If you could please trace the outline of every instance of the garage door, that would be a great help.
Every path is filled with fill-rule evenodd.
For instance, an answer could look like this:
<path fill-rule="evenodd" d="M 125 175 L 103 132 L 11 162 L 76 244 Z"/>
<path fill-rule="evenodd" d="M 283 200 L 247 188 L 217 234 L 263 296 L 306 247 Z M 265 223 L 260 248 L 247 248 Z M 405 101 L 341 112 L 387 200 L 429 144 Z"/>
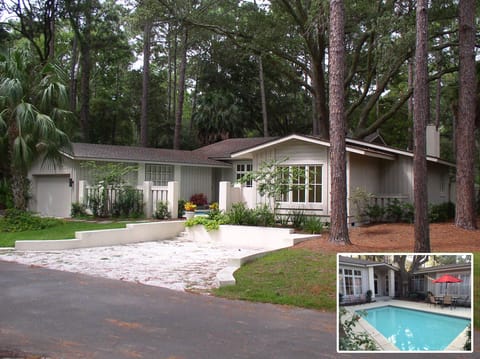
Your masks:
<path fill-rule="evenodd" d="M 37 207 L 36 211 L 42 215 L 56 217 L 69 217 L 71 208 L 71 193 L 72 189 L 69 185 L 69 176 L 61 175 L 50 175 L 46 176 L 35 176 L 36 187 Z"/>

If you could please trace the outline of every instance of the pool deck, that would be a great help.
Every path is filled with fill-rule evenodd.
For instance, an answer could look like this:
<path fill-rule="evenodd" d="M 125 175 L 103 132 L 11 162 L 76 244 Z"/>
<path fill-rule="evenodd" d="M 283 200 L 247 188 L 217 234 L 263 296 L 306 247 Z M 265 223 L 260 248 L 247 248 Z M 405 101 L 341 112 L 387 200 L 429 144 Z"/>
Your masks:
<path fill-rule="evenodd" d="M 453 316 L 472 320 L 473 316 L 472 308 L 456 307 L 454 308 L 437 306 L 433 306 L 427 303 L 415 302 L 391 299 L 379 298 L 379 300 L 375 302 L 343 307 L 345 308 L 350 316 L 357 310 L 363 310 L 380 307 L 388 305 L 409 309 L 420 310 L 427 312 Z M 360 318 L 354 330 L 357 333 L 362 333 L 367 332 L 376 343 L 380 350 L 385 351 L 394 351 L 398 353 L 399 349 L 391 343 L 371 325 L 363 318 Z M 444 351 L 466 352 L 463 347 L 467 339 L 467 328 L 454 339 Z"/>

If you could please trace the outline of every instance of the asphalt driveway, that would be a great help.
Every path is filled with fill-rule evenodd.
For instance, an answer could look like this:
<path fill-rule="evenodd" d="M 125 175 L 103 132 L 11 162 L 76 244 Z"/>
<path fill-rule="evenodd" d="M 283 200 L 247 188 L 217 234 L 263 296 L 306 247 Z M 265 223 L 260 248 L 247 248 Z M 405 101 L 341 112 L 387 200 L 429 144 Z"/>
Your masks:
<path fill-rule="evenodd" d="M 340 355 L 335 352 L 336 325 L 335 314 L 289 307 L 227 300 L 139 284 L 95 277 L 0 261 L 0 353 L 26 352 L 52 358 L 149 358 L 168 359 L 193 358 L 197 359 L 260 358 L 372 358 L 373 354 Z M 380 357 L 421 358 L 420 354 L 384 354 Z M 471 354 L 449 354 L 448 358 L 480 357 L 479 353 Z M 441 354 L 430 354 L 429 357 L 446 358 Z"/>

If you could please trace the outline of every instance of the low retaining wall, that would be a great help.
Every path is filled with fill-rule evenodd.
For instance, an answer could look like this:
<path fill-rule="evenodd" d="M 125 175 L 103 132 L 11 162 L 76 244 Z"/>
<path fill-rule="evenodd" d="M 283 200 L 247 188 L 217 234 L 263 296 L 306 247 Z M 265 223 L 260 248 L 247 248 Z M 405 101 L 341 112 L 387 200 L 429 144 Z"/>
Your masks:
<path fill-rule="evenodd" d="M 15 246 L 15 250 L 41 251 L 58 250 L 108 246 L 142 242 L 162 240 L 170 239 L 176 236 L 185 229 L 185 221 L 168 221 L 164 222 L 156 222 L 127 224 L 125 229 L 111 229 L 75 232 L 75 239 L 55 240 L 29 241 L 16 241 Z"/>
<path fill-rule="evenodd" d="M 285 228 L 260 227 L 254 226 L 224 225 L 220 225 L 219 230 L 207 231 L 203 225 L 198 225 L 186 228 L 189 237 L 196 241 L 216 241 L 220 242 L 224 245 L 252 249 L 260 248 L 265 249 L 276 249 L 288 247 L 312 237 L 311 235 L 297 234 L 291 229 Z"/>
<path fill-rule="evenodd" d="M 223 245 L 248 249 L 258 249 L 258 252 L 244 256 L 240 255 L 234 258 L 229 258 L 227 267 L 220 271 L 217 275 L 217 280 L 220 286 L 232 285 L 236 283 L 233 273 L 244 264 L 272 252 L 285 248 L 293 246 L 298 243 L 318 236 L 319 235 L 297 234 L 291 229 L 249 226 L 227 225 L 221 225 L 218 230 L 208 231 L 201 225 L 191 227 L 187 227 L 186 230 L 190 239 L 197 241 L 210 241 L 219 242 Z"/>

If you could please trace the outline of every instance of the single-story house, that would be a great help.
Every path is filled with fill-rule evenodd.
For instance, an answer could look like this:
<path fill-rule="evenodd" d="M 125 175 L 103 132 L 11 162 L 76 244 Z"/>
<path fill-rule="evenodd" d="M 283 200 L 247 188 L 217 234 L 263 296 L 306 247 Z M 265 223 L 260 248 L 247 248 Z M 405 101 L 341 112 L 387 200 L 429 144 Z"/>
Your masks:
<path fill-rule="evenodd" d="M 372 290 L 372 295 L 371 297 L 373 301 L 377 297 L 389 297 L 393 298 L 395 296 L 396 280 L 396 274 L 399 270 L 397 267 L 384 261 L 382 262 L 342 256 L 338 256 L 338 278 L 338 291 L 342 296 L 342 303 L 350 303 L 365 302 L 367 291 Z"/>
<path fill-rule="evenodd" d="M 226 195 L 219 190 L 221 183 L 229 183 L 228 188 L 247 172 L 258 170 L 265 161 L 277 161 L 290 169 L 298 168 L 306 172 L 304 187 L 298 186 L 278 200 L 279 213 L 287 213 L 292 210 L 302 210 L 307 214 L 321 216 L 328 220 L 330 212 L 330 143 L 317 137 L 293 134 L 285 137 L 269 138 L 253 138 L 229 139 L 191 151 L 78 143 L 74 143 L 71 153 L 65 152 L 62 166 L 56 168 L 36 162 L 28 172 L 32 187 L 31 210 L 50 216 L 68 217 L 72 203 L 79 201 L 81 194 L 78 183 L 85 182 L 92 184 L 92 174 L 81 164 L 87 161 L 102 163 L 113 162 L 137 165 L 138 170 L 130 175 L 128 180 L 132 185 L 141 186 L 143 182 L 150 181 L 156 186 L 166 186 L 169 181 L 178 181 L 180 188 L 179 198 L 188 200 L 192 194 L 203 193 L 210 202 L 217 201 L 225 204 L 224 210 L 233 204 L 219 197 Z M 358 189 L 372 193 L 379 204 L 385 204 L 394 198 L 413 203 L 413 153 L 376 143 L 347 139 L 347 186 L 348 196 Z M 439 150 L 433 150 L 428 157 L 428 194 L 430 203 L 441 203 L 453 200 L 453 187 L 450 181 L 450 170 L 455 166 L 438 158 Z M 270 201 L 258 193 L 255 182 L 244 184 L 240 190 L 240 195 L 227 197 L 235 201 L 245 202 L 250 208 Z M 355 207 L 349 200 L 348 206 L 350 224 L 356 224 Z"/>

